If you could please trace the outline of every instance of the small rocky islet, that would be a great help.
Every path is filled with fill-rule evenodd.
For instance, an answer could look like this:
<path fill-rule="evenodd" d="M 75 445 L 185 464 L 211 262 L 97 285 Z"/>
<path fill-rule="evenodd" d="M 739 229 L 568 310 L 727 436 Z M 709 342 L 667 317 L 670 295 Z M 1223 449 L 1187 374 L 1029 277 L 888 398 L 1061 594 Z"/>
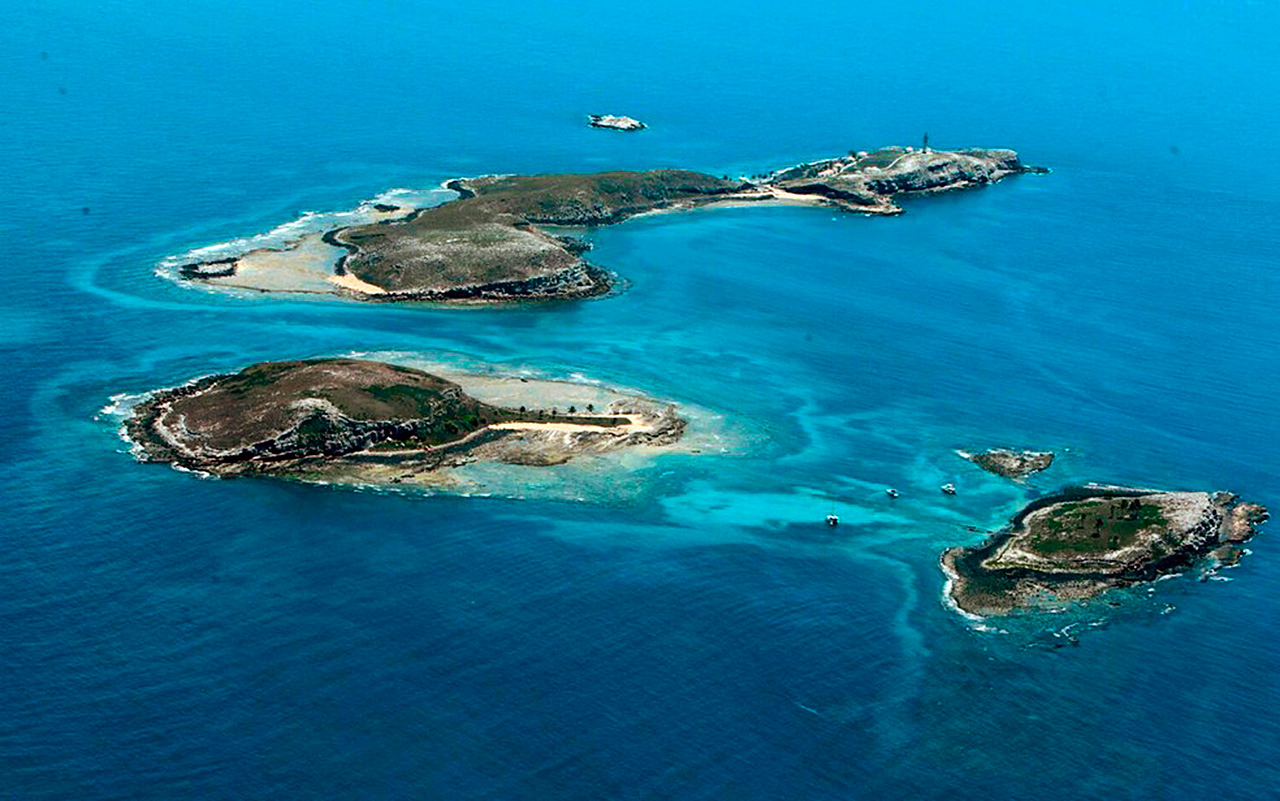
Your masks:
<path fill-rule="evenodd" d="M 584 259 L 589 245 L 576 238 L 552 234 L 545 226 L 587 228 L 615 224 L 642 214 L 721 205 L 807 204 L 864 214 L 887 215 L 903 213 L 896 196 L 934 193 L 990 184 L 1010 175 L 1045 171 L 1024 165 L 1015 151 L 999 149 L 938 150 L 892 147 L 806 163 L 749 178 L 732 179 L 678 168 L 592 174 L 482 176 L 446 182 L 458 197 L 441 205 L 418 209 L 387 207 L 375 222 L 326 230 L 322 240 L 347 252 L 329 265 L 326 292 L 363 300 L 386 302 L 504 303 L 593 297 L 609 293 L 617 281 L 611 272 Z M 217 285 L 273 291 L 316 291 L 291 284 L 288 277 L 257 283 L 238 274 L 252 252 L 243 256 L 180 264 L 175 271 L 179 278 Z"/>
<path fill-rule="evenodd" d="M 987 472 L 1017 481 L 1023 481 L 1031 475 L 1049 468 L 1055 457 L 1055 453 L 1044 451 L 1016 450 L 997 448 L 978 452 L 971 452 L 962 450 L 956 451 L 957 455 L 973 463 Z"/>
<path fill-rule="evenodd" d="M 643 130 L 647 127 L 645 123 L 626 115 L 602 114 L 604 115 L 588 115 L 588 123 L 591 127 L 616 130 L 627 132 Z"/>
<path fill-rule="evenodd" d="M 1268 520 L 1267 509 L 1226 492 L 1162 492 L 1138 489 L 1089 487 L 1070 490 L 1032 502 L 1016 515 L 1008 526 L 978 546 L 950 548 L 943 553 L 940 564 L 948 579 L 947 595 L 962 612 L 982 617 L 1090 598 L 1110 589 L 1148 581 L 1187 569 L 1199 559 L 1208 558 L 1220 564 L 1234 564 L 1244 552 L 1240 545 L 1255 536 L 1258 525 Z"/>
<path fill-rule="evenodd" d="M 541 466 L 559 464 L 577 456 L 604 453 L 630 447 L 668 445 L 680 439 L 686 424 L 672 405 L 637 397 L 616 400 L 601 410 L 507 408 L 483 402 L 467 394 L 460 384 L 415 368 L 352 357 L 258 363 L 233 374 L 208 376 L 179 387 L 156 391 L 133 408 L 124 429 L 144 460 L 169 463 L 183 468 L 220 476 L 260 475 L 369 484 L 432 483 L 437 472 L 479 460 Z"/>

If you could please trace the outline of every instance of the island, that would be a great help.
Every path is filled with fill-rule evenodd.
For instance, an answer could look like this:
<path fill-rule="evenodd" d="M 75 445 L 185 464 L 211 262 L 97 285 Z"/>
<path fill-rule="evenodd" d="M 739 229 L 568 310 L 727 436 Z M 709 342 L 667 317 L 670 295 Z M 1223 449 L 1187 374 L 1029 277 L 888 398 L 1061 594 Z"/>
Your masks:
<path fill-rule="evenodd" d="M 605 114 L 607 115 L 589 115 L 588 124 L 592 127 L 611 129 L 623 131 L 634 131 L 641 130 L 647 127 L 644 123 L 629 116 Z"/>
<path fill-rule="evenodd" d="M 383 484 L 433 484 L 439 471 L 479 460 L 541 466 L 561 464 L 575 457 L 635 447 L 668 445 L 680 439 L 686 424 L 673 405 L 638 397 L 620 397 L 605 408 L 506 408 L 473 398 L 457 383 L 415 368 L 352 357 L 258 363 L 233 374 L 207 376 L 175 388 L 155 391 L 132 409 L 123 427 L 142 460 L 169 463 L 185 469 L 220 476 L 265 475 L 338 483 Z"/>
<path fill-rule="evenodd" d="M 978 546 L 949 548 L 940 559 L 947 581 L 946 595 L 962 613 L 983 617 L 1092 597 L 1106 590 L 1147 581 L 1188 568 L 1203 556 L 1221 563 L 1234 563 L 1242 552 L 1240 545 L 1255 535 L 1257 525 L 1269 518 L 1265 508 L 1225 492 L 1163 492 L 1139 489 L 1089 487 L 1072 489 L 1032 502 L 1016 515 L 1008 527 Z"/>
<path fill-rule="evenodd" d="M 494 175 L 452 180 L 444 185 L 458 196 L 440 205 L 417 209 L 381 206 L 367 215 L 370 221 L 303 236 L 283 249 L 260 248 L 238 256 L 179 264 L 174 277 L 215 286 L 263 291 L 322 292 L 368 301 L 403 301 L 486 304 L 595 297 L 609 293 L 617 281 L 613 273 L 584 259 L 590 243 L 547 228 L 587 228 L 615 224 L 642 214 L 729 205 L 810 205 L 868 215 L 887 215 L 903 213 L 895 198 L 986 185 L 1013 174 L 1044 171 L 1024 165 L 1015 151 L 983 149 L 948 151 L 894 147 L 801 164 L 752 177 L 731 178 L 678 169 L 574 175 Z"/>
<path fill-rule="evenodd" d="M 1046 469 L 1052 464 L 1054 457 L 1053 452 L 1025 451 L 1018 451 L 1000 448 L 978 452 L 955 451 L 960 457 L 972 462 L 984 470 L 1000 476 L 1018 481 L 1023 481 L 1032 474 Z"/>

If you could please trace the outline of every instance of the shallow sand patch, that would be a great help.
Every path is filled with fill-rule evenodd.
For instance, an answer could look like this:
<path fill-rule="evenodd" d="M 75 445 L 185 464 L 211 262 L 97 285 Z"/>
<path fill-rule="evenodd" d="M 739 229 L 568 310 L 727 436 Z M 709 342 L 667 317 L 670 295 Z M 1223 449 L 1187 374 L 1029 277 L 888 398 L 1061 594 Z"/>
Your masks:
<path fill-rule="evenodd" d="M 332 293 L 336 290 L 330 281 L 339 258 L 345 254 L 346 250 L 325 243 L 318 232 L 305 235 L 286 249 L 259 249 L 248 252 L 234 262 L 235 273 L 231 276 L 201 279 L 204 283 L 215 286 L 271 291 L 316 292 Z"/>
<path fill-rule="evenodd" d="M 362 294 L 385 294 L 385 290 L 351 276 L 335 276 L 337 261 L 348 252 L 323 240 L 324 232 L 317 231 L 304 234 L 280 247 L 261 247 L 246 252 L 234 261 L 234 274 L 226 277 L 205 277 L 198 280 L 210 286 L 253 290 L 265 292 L 292 292 L 336 294 L 342 289 Z M 393 210 L 369 210 L 363 212 L 364 218 L 371 222 L 402 218 L 414 211 L 410 207 L 397 207 Z"/>

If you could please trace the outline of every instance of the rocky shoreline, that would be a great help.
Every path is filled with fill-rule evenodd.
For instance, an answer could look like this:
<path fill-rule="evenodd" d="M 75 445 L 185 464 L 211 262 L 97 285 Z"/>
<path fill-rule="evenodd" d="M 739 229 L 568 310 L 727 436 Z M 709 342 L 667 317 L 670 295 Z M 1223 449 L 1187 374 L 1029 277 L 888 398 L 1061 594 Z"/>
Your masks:
<path fill-rule="evenodd" d="M 544 231 L 542 225 L 587 228 L 620 223 L 637 215 L 720 205 L 804 204 L 869 215 L 901 214 L 896 196 L 934 193 L 987 185 L 1010 175 L 1044 171 L 1023 164 L 1014 150 L 941 151 L 886 148 L 799 165 L 750 178 L 728 179 L 685 170 L 660 170 L 579 175 L 486 176 L 454 179 L 443 184 L 459 196 L 439 206 L 409 210 L 387 206 L 399 213 L 369 224 L 334 228 L 322 233 L 323 243 L 345 251 L 334 258 L 325 291 L 355 299 L 379 302 L 504 303 L 597 297 L 609 293 L 616 282 L 612 273 L 583 259 L 586 248 Z M 237 274 L 242 260 L 233 258 L 179 265 L 176 272 L 181 279 L 271 291 L 288 291 L 289 277 L 270 281 Z M 314 276 L 308 274 L 307 288 L 295 291 L 314 291 Z"/>
<path fill-rule="evenodd" d="M 1240 544 L 1252 538 L 1268 516 L 1266 509 L 1225 492 L 1162 492 L 1144 489 L 1087 487 L 1071 489 L 1030 503 L 1013 518 L 1010 525 L 978 546 L 949 548 L 941 556 L 940 565 L 947 578 L 947 595 L 961 612 L 982 617 L 1089 598 L 1110 589 L 1153 580 L 1161 576 L 1185 570 L 1201 558 L 1210 557 L 1221 563 L 1240 559 Z"/>
<path fill-rule="evenodd" d="M 998 448 L 979 452 L 956 451 L 957 455 L 975 464 L 988 472 L 1017 481 L 1023 481 L 1032 474 L 1042 471 L 1050 467 L 1055 457 L 1052 452 L 1022 451 Z"/>
<path fill-rule="evenodd" d="M 647 128 L 646 124 L 629 116 L 605 114 L 607 115 L 588 115 L 588 123 L 591 127 L 625 131 L 638 131 Z"/>

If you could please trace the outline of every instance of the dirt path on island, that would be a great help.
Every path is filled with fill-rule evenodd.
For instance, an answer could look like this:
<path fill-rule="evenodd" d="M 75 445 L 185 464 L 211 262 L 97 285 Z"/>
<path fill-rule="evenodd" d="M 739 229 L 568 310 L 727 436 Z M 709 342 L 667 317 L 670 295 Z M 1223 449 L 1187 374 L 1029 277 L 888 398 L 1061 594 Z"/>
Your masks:
<path fill-rule="evenodd" d="M 621 437 L 635 433 L 656 431 L 655 425 L 642 418 L 637 422 L 637 415 L 625 414 L 618 414 L 610 416 L 628 419 L 629 423 L 619 426 L 608 426 L 584 423 L 562 422 L 526 422 L 518 421 L 489 424 L 458 439 L 425 448 L 416 448 L 397 450 L 364 450 L 356 453 L 375 453 L 379 455 L 393 455 L 423 453 L 447 449 L 463 445 L 490 431 L 496 430 L 507 431 L 533 431 L 579 433 L 607 433 L 616 437 Z"/>

